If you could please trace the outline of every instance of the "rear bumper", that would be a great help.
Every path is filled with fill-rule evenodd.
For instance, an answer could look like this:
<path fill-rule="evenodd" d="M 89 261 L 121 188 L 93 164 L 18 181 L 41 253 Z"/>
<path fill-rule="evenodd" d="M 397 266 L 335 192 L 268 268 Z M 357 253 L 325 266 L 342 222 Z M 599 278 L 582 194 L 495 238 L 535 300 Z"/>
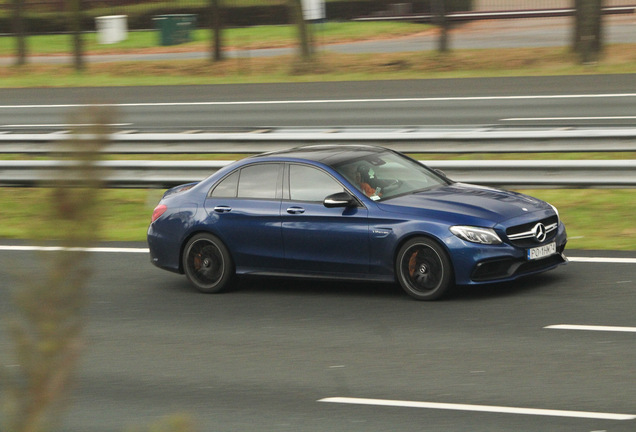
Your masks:
<path fill-rule="evenodd" d="M 183 273 L 180 267 L 180 244 L 176 242 L 171 238 L 167 238 L 156 231 L 152 225 L 148 228 L 147 241 L 149 248 L 151 263 L 162 269 L 177 273 Z"/>

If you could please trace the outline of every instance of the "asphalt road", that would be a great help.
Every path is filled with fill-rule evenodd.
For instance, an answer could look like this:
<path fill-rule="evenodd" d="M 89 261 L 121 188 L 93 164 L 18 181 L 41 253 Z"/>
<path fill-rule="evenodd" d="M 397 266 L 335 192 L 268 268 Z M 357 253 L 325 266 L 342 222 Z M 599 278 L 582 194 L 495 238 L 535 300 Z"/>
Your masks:
<path fill-rule="evenodd" d="M 461 289 L 445 301 L 427 303 L 412 301 L 395 286 L 254 279 L 242 282 L 236 291 L 221 295 L 204 295 L 194 292 L 183 277 L 154 268 L 143 253 L 94 253 L 95 275 L 90 283 L 85 355 L 63 431 L 123 431 L 127 426 L 147 424 L 172 413 L 188 413 L 201 431 L 485 431 L 634 431 L 636 426 L 636 332 L 554 330 L 545 326 L 561 324 L 636 327 L 636 263 L 571 263 L 554 271 L 515 283 Z M 16 287 L 18 276 L 42 268 L 35 253 L 2 250 L 0 254 L 0 312 L 7 317 L 9 287 Z M 361 405 L 359 398 L 386 400 L 403 406 Z M 347 404 L 319 401 L 336 397 L 356 398 Z M 4 358 L 10 346 L 5 336 L 0 341 Z M 610 256 L 634 257 L 633 253 L 604 253 Z M 615 414 L 630 415 L 623 420 Z"/>
<path fill-rule="evenodd" d="M 244 128 L 362 126 L 428 126 L 432 127 L 517 126 L 633 126 L 636 116 L 636 74 L 606 75 L 418 80 L 351 82 L 144 87 L 115 87 L 56 89 L 0 89 L 0 132 L 43 132 L 68 129 L 68 125 L 76 123 L 72 114 L 83 111 L 87 104 L 111 104 L 117 113 L 114 122 L 118 130 L 153 132 L 207 130 L 230 130 Z"/>
<path fill-rule="evenodd" d="M 515 283 L 460 290 L 452 297 L 442 302 L 421 303 L 410 300 L 395 286 L 246 279 L 235 293 L 207 296 L 193 292 L 183 277 L 154 269 L 145 253 L 97 253 L 93 258 L 96 273 L 90 284 L 85 353 L 64 431 L 121 431 L 131 425 L 146 424 L 170 413 L 187 412 L 203 431 L 503 431 L 633 431 L 636 427 L 636 332 L 582 331 L 545 328 L 560 324 L 635 327 L 636 263 L 572 263 L 555 271 Z M 412 125 L 442 126 L 568 124 L 633 125 L 636 92 L 634 75 L 367 82 L 185 87 L 0 90 L 0 130 L 9 132 L 62 130 L 68 127 L 69 114 L 91 103 L 111 103 L 118 109 L 117 127 L 123 130 L 198 130 L 263 126 Z M 40 272 L 43 267 L 33 252 L 0 251 L 0 315 L 8 316 L 8 292 L 22 276 Z M 7 358 L 10 347 L 6 333 L 0 331 L 1 358 Z M 352 404 L 318 401 L 336 397 L 354 398 Z M 377 406 L 377 400 L 390 401 L 393 406 Z M 359 398 L 374 399 L 364 406 Z"/>

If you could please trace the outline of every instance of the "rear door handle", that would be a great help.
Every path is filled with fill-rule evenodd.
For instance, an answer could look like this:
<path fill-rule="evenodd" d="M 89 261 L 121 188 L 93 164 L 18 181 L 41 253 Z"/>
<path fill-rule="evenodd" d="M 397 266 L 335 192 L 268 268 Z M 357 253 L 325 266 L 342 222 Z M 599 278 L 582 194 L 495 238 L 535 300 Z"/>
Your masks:
<path fill-rule="evenodd" d="M 287 209 L 287 213 L 292 214 L 303 214 L 305 211 L 305 209 L 301 207 L 297 207 L 293 206 L 295 207 L 290 207 Z"/>
<path fill-rule="evenodd" d="M 214 209 L 215 212 L 220 213 L 227 213 L 231 211 L 232 210 L 231 207 L 227 206 L 216 206 Z"/>

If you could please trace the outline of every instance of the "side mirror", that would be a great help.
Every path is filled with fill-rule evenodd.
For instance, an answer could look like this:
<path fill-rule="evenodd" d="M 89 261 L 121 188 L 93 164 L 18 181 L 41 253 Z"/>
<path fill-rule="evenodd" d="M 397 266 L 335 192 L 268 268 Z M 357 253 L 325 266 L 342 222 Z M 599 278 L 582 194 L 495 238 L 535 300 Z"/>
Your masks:
<path fill-rule="evenodd" d="M 326 208 L 347 207 L 352 207 L 357 205 L 355 198 L 346 192 L 340 192 L 328 196 L 324 199 L 323 204 Z"/>

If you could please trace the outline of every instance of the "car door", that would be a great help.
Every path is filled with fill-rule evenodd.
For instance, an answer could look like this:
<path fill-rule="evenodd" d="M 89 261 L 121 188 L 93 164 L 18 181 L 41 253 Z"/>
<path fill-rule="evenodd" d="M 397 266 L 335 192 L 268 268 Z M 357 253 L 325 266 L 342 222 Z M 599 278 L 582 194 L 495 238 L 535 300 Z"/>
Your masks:
<path fill-rule="evenodd" d="M 330 275 L 363 275 L 369 272 L 369 240 L 368 211 L 363 205 L 346 208 L 328 208 L 323 205 L 324 198 L 331 194 L 344 191 L 343 185 L 325 171 L 316 167 L 300 164 L 289 164 L 286 169 L 281 216 L 285 258 L 288 270 L 303 273 L 318 273 Z"/>
<path fill-rule="evenodd" d="M 244 166 L 224 178 L 210 190 L 205 206 L 209 216 L 208 224 L 213 230 L 227 245 L 234 259 L 238 272 L 270 271 L 282 267 L 283 251 L 281 228 L 280 211 L 282 192 L 283 164 L 277 163 L 262 163 Z"/>

